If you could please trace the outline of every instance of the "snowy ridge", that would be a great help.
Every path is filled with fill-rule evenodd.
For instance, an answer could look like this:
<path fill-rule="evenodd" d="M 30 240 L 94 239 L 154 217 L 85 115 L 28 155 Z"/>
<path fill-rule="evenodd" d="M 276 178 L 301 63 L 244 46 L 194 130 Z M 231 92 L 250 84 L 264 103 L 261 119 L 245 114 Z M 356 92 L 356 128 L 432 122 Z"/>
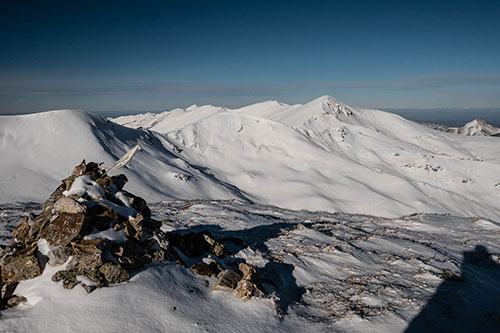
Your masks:
<path fill-rule="evenodd" d="M 500 136 L 500 128 L 497 127 L 488 123 L 482 119 L 478 118 L 467 123 L 461 127 L 453 127 L 442 125 L 435 124 L 431 123 L 421 123 L 431 128 L 447 132 L 469 136 Z"/>
<path fill-rule="evenodd" d="M 209 106 L 193 106 L 187 109 L 176 109 L 168 112 L 121 117 L 113 121 L 135 128 L 126 128 L 97 116 L 75 111 L 59 111 L 26 116 L 0 117 L 1 155 L 0 170 L 5 176 L 0 179 L 0 202 L 42 201 L 65 174 L 85 156 L 89 160 L 104 161 L 107 166 L 137 143 L 143 148 L 124 171 L 131 180 L 132 191 L 152 202 L 164 199 L 229 199 L 233 198 L 294 209 L 341 211 L 392 217 L 418 212 L 451 213 L 463 216 L 483 216 L 500 221 L 500 159 L 500 148 L 496 138 L 459 136 L 433 130 L 390 113 L 347 106 L 329 96 L 324 96 L 303 105 L 290 105 L 269 101 L 237 109 Z"/>

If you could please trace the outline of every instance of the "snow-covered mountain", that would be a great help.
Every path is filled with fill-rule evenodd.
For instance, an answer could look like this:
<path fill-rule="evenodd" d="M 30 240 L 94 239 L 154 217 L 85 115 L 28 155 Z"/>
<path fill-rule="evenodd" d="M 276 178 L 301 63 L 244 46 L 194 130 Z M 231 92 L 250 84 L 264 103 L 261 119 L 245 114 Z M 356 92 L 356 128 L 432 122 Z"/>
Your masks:
<path fill-rule="evenodd" d="M 454 127 L 442 125 L 431 123 L 421 123 L 431 128 L 442 131 L 458 134 L 470 136 L 500 136 L 500 128 L 497 127 L 483 120 L 484 119 L 477 118 L 467 123 L 463 126 L 459 127 Z"/>
<path fill-rule="evenodd" d="M 56 111 L 38 114 L 0 118 L 0 171 L 3 176 L 0 180 L 0 202 L 41 201 L 81 158 L 104 161 L 107 166 L 136 144 L 143 147 L 125 171 L 130 180 L 131 190 L 151 202 L 173 198 L 238 199 L 296 209 L 355 212 L 385 216 L 398 216 L 415 212 L 453 213 L 464 216 L 483 216 L 500 220 L 500 148 L 496 138 L 459 136 L 434 130 L 387 112 L 350 107 L 326 95 L 304 105 L 290 105 L 269 101 L 235 109 L 212 106 L 197 106 L 160 113 L 120 117 L 113 122 L 84 112 L 70 111 Z"/>

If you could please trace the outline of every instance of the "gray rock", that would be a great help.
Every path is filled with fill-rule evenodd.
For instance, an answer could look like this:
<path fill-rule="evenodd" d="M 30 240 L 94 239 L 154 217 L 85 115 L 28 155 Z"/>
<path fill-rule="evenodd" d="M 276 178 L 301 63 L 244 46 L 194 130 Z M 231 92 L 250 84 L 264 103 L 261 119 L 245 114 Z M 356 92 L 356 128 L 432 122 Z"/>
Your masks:
<path fill-rule="evenodd" d="M 128 273 L 125 269 L 123 269 L 121 265 L 112 263 L 105 263 L 104 265 L 99 268 L 99 269 L 108 283 L 111 284 L 119 283 L 123 282 L 128 281 L 130 277 Z"/>
<path fill-rule="evenodd" d="M 48 264 L 51 266 L 56 266 L 64 264 L 66 262 L 72 251 L 70 249 L 59 246 L 52 250 L 47 253 L 48 260 Z"/>
<path fill-rule="evenodd" d="M 85 214 L 87 209 L 86 206 L 69 197 L 62 197 L 56 201 L 53 206 L 54 211 L 57 212 L 62 213 L 81 214 Z"/>

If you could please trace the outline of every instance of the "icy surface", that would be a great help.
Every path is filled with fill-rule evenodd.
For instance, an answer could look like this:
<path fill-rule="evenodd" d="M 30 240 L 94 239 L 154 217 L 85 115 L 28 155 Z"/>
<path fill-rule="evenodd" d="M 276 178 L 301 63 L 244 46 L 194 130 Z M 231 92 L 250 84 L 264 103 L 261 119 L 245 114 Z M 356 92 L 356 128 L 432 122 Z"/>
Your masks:
<path fill-rule="evenodd" d="M 482 218 L 463 218 L 446 215 L 424 214 L 395 218 L 383 218 L 365 215 L 288 210 L 271 206 L 250 204 L 239 201 L 214 201 L 192 200 L 162 202 L 150 205 L 154 217 L 164 221 L 163 230 L 210 231 L 218 238 L 239 238 L 248 246 L 232 247 L 232 252 L 262 269 L 261 273 L 279 285 L 277 295 L 282 301 L 282 309 L 276 309 L 270 300 L 254 299 L 246 303 L 227 292 L 209 292 L 213 281 L 195 277 L 189 270 L 172 263 L 150 265 L 127 282 L 110 288 L 99 289 L 88 295 L 79 285 L 70 292 L 49 279 L 60 268 L 47 266 L 44 274 L 36 279 L 22 282 L 16 292 L 28 298 L 28 302 L 15 309 L 0 312 L 0 322 L 3 330 L 36 332 L 51 331 L 131 331 L 152 332 L 161 331 L 204 332 L 228 331 L 249 332 L 400 332 L 409 327 L 410 331 L 424 331 L 427 324 L 450 331 L 493 331 L 500 323 L 498 303 L 500 299 L 500 223 Z M 1 206 L 0 233 L 18 223 L 11 217 L 18 214 L 17 210 Z M 490 255 L 489 261 L 476 260 L 472 255 L 479 246 L 485 247 Z M 444 268 L 456 273 L 464 281 L 446 281 L 442 276 Z M 419 316 L 421 311 L 432 315 Z"/>

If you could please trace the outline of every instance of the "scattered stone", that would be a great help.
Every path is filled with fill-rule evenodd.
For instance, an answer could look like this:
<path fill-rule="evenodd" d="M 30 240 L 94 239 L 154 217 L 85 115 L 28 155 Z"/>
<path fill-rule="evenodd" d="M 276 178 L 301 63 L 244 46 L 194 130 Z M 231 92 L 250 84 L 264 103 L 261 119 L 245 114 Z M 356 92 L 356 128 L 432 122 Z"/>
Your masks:
<path fill-rule="evenodd" d="M 237 285 L 241 278 L 240 274 L 233 270 L 223 270 L 218 274 L 217 279 L 212 289 L 212 290 L 216 290 L 233 291 L 237 286 Z"/>

